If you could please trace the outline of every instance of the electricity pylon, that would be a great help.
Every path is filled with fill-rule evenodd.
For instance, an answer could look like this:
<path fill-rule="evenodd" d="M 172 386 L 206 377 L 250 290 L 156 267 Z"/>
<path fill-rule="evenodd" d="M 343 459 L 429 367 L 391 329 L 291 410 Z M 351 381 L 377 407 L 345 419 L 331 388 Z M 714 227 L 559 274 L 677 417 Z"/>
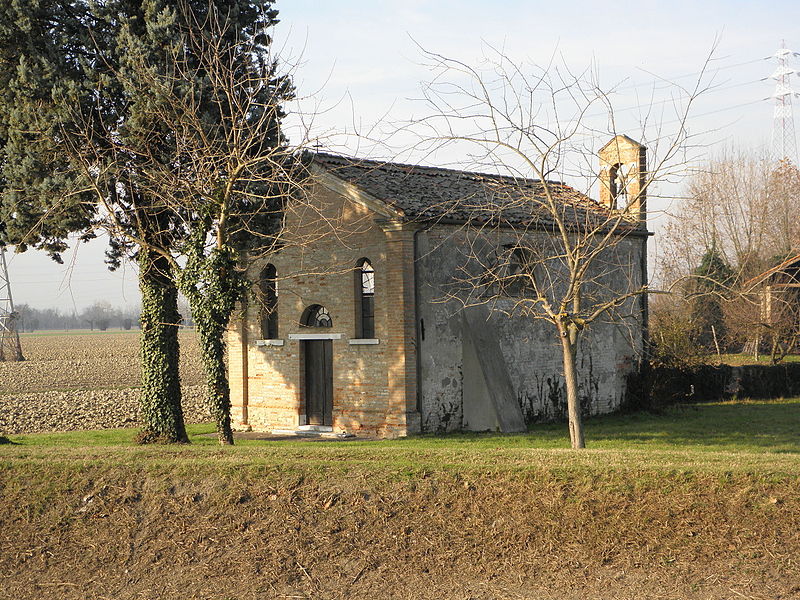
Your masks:
<path fill-rule="evenodd" d="M 12 294 L 6 259 L 5 247 L 0 244 L 0 361 L 19 361 L 24 360 L 17 326 L 18 316 L 14 309 Z"/>
<path fill-rule="evenodd" d="M 772 158 L 777 162 L 788 160 L 797 165 L 797 151 L 792 106 L 792 97 L 799 94 L 792 87 L 792 76 L 798 73 L 789 66 L 789 59 L 798 54 L 786 48 L 785 42 L 783 42 L 780 49 L 772 56 L 778 60 L 778 67 L 770 77 L 776 81 L 776 89 L 772 96 L 775 100 L 772 140 Z"/>

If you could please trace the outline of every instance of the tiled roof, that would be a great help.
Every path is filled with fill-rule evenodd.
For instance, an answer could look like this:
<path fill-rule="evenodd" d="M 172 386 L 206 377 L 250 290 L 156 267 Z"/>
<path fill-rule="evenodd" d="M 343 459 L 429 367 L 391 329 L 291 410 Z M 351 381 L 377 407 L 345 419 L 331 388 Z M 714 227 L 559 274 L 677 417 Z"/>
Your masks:
<path fill-rule="evenodd" d="M 761 284 L 771 276 L 777 273 L 785 272 L 791 276 L 790 281 L 797 277 L 797 274 L 789 274 L 789 269 L 796 269 L 800 268 L 800 254 L 788 258 L 779 264 L 754 277 L 743 284 L 743 289 L 746 291 L 751 291 L 757 286 Z"/>
<path fill-rule="evenodd" d="M 552 227 L 554 222 L 551 212 L 544 209 L 545 187 L 541 181 L 482 173 L 353 158 L 318 152 L 314 157 L 314 162 L 340 179 L 356 186 L 399 212 L 406 221 L 476 223 L 495 222 L 512 225 L 522 225 L 545 228 Z M 609 210 L 584 194 L 563 183 L 547 181 L 558 210 L 562 211 L 565 222 L 577 227 L 593 227 L 601 224 L 613 215 Z M 622 232 L 637 229 L 636 223 L 626 221 L 618 226 Z"/>

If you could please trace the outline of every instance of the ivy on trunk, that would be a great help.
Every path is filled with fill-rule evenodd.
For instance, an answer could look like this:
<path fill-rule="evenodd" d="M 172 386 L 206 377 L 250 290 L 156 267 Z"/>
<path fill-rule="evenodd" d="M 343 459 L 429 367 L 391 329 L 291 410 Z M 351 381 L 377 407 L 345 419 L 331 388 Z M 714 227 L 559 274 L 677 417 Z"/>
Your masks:
<path fill-rule="evenodd" d="M 139 443 L 162 442 L 189 442 L 185 428 L 181 403 L 181 393 L 178 364 L 179 360 L 179 348 L 178 331 L 181 319 L 177 306 L 177 290 L 169 262 L 163 258 L 144 251 L 139 257 L 141 302 L 141 355 L 142 387 L 140 400 L 142 429 L 138 437 Z"/>

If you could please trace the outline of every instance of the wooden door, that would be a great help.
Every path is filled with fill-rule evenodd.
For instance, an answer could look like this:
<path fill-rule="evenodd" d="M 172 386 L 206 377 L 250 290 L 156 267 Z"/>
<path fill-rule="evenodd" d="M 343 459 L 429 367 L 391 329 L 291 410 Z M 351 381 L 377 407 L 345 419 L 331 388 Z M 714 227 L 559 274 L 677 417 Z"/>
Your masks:
<path fill-rule="evenodd" d="M 332 364 L 332 340 L 306 340 L 305 345 L 305 387 L 307 424 L 312 425 L 332 425 L 332 401 L 333 397 Z"/>

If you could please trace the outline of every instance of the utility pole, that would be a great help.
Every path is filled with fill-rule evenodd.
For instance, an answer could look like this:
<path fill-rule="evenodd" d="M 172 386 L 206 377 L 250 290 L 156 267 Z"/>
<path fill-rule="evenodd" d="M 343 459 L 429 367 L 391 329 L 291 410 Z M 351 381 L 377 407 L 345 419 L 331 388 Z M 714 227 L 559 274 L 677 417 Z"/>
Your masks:
<path fill-rule="evenodd" d="M 5 246 L 0 245 L 0 361 L 20 361 L 24 360 L 22 352 L 17 324 L 18 320 L 18 315 L 14 309 L 11 287 L 7 266 Z"/>

